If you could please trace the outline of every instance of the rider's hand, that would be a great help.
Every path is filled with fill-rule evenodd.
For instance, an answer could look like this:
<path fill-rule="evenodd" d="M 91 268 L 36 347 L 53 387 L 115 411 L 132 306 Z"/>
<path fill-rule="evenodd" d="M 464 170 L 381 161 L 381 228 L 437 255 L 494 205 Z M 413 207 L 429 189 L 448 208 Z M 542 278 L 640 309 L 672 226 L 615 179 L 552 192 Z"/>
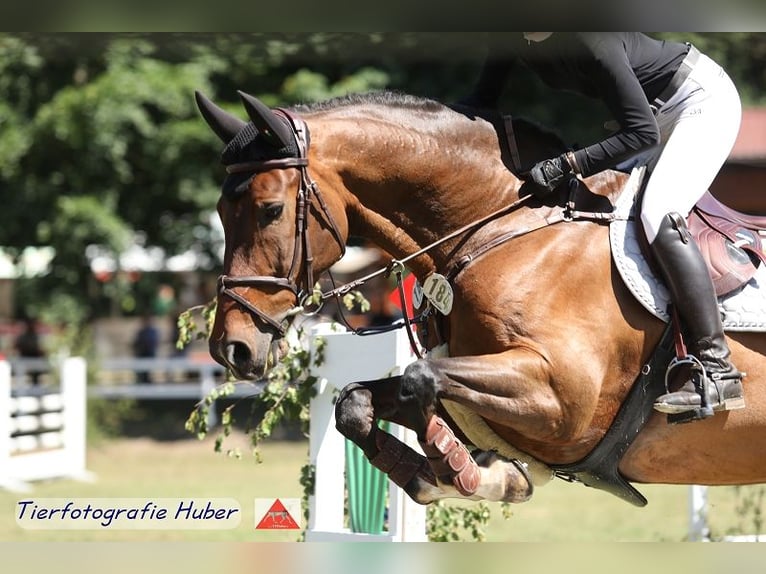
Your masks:
<path fill-rule="evenodd" d="M 563 154 L 559 156 L 539 162 L 532 167 L 526 176 L 539 188 L 539 192 L 534 195 L 543 196 L 550 194 L 560 185 L 574 176 L 572 168 L 566 156 Z"/>

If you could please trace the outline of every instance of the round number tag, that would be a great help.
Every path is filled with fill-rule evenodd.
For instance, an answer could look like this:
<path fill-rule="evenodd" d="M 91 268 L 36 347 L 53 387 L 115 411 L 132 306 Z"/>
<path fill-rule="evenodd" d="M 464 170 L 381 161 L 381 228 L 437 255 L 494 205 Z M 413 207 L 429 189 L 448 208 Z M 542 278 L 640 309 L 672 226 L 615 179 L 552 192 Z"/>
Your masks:
<path fill-rule="evenodd" d="M 446 278 L 442 275 L 437 273 L 432 273 L 425 281 L 422 290 L 424 295 L 438 311 L 447 316 L 451 311 L 453 300 L 453 292 L 451 286 Z"/>

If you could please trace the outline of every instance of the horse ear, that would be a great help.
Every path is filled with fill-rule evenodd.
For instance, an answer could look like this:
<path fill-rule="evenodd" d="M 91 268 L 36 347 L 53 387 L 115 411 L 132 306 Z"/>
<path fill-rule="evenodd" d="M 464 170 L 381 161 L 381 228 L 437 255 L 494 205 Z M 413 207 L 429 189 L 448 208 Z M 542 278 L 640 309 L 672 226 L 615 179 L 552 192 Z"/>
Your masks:
<path fill-rule="evenodd" d="M 223 142 L 227 144 L 237 135 L 242 128 L 246 126 L 246 122 L 228 113 L 216 105 L 199 91 L 195 91 L 195 98 L 198 108 L 206 122 L 210 127 Z"/>
<path fill-rule="evenodd" d="M 292 133 L 285 123 L 278 118 L 269 107 L 256 98 L 242 91 L 238 91 L 249 117 L 260 133 L 264 135 L 269 144 L 275 147 L 280 148 L 289 147 L 293 141 L 293 137 Z"/>

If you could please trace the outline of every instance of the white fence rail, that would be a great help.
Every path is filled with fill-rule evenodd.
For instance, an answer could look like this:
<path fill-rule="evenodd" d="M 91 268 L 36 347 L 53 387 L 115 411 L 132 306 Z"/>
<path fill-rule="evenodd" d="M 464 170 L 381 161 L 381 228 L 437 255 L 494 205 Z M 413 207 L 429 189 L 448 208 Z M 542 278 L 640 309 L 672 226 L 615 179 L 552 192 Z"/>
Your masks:
<path fill-rule="evenodd" d="M 205 398 L 215 386 L 225 381 L 225 369 L 217 363 L 184 357 L 150 358 L 117 357 L 98 360 L 95 379 L 87 388 L 88 396 L 110 400 L 126 399 L 143 400 L 191 400 L 198 401 Z M 26 389 L 31 393 L 52 383 L 52 364 L 45 359 L 10 358 L 14 389 Z M 245 398 L 258 394 L 264 384 L 260 382 L 237 384 L 230 398 Z M 152 382 L 146 383 L 137 383 L 138 373 L 150 373 Z M 211 407 L 208 423 L 213 427 L 217 422 L 216 409 Z M 40 381 L 39 385 L 31 384 L 35 373 Z"/>
<path fill-rule="evenodd" d="M 186 357 L 167 357 L 149 358 L 118 357 L 100 359 L 95 365 L 95 379 L 88 388 L 89 394 L 105 398 L 173 399 L 200 398 L 200 388 L 204 386 L 205 392 L 215 384 L 224 380 L 225 369 L 217 363 Z M 39 386 L 32 384 L 36 376 L 41 386 L 49 384 L 54 380 L 52 362 L 46 359 L 36 359 L 13 357 L 9 359 L 11 365 L 14 386 Z M 139 382 L 140 373 L 149 373 L 151 382 Z"/>
<path fill-rule="evenodd" d="M 30 490 L 29 483 L 38 480 L 62 477 L 91 480 L 94 476 L 86 470 L 86 363 L 81 357 L 63 359 L 60 369 L 61 391 L 54 391 L 47 387 L 25 387 L 21 389 L 11 389 L 11 365 L 5 361 L 0 361 L 0 487 L 20 491 Z"/>

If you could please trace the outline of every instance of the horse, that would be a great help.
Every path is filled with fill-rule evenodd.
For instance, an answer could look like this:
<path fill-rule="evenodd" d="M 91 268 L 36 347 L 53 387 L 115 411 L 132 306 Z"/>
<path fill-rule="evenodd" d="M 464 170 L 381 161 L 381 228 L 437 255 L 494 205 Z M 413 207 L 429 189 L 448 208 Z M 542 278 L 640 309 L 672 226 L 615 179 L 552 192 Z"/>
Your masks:
<path fill-rule="evenodd" d="M 611 257 L 609 227 L 596 218 L 578 219 L 567 216 L 571 194 L 565 189 L 544 200 L 529 194 L 511 159 L 540 156 L 559 146 L 542 132 L 516 133 L 517 153 L 504 140 L 511 129 L 524 130 L 524 124 L 409 95 L 386 92 L 349 96 L 287 109 L 272 109 L 245 92 L 238 92 L 250 121 L 239 119 L 197 91 L 197 106 L 208 125 L 226 146 L 221 157 L 227 173 L 217 207 L 225 232 L 225 252 L 209 346 L 212 357 L 242 380 L 264 376 L 294 315 L 309 304 L 316 277 L 341 258 L 349 235 L 370 239 L 411 271 L 430 297 L 427 327 L 417 332 L 428 352 L 408 366 L 400 376 L 350 384 L 340 393 L 335 408 L 337 430 L 361 448 L 369 460 L 422 505 L 447 497 L 519 503 L 531 499 L 534 489 L 556 476 L 580 476 L 555 470 L 572 468 L 595 452 L 605 438 L 667 333 L 666 323 L 647 311 L 628 290 Z M 644 410 L 638 427 L 605 472 L 585 484 L 623 482 L 612 491 L 639 506 L 647 502 L 625 485 L 636 483 L 731 485 L 766 481 L 766 334 L 757 332 L 727 333 L 734 363 L 745 373 L 746 408 L 685 425 L 669 425 L 664 414 Z M 587 205 L 613 205 L 629 178 L 627 173 L 609 170 L 576 182 Z M 381 418 L 414 429 L 423 452 L 408 447 L 378 427 Z"/>

